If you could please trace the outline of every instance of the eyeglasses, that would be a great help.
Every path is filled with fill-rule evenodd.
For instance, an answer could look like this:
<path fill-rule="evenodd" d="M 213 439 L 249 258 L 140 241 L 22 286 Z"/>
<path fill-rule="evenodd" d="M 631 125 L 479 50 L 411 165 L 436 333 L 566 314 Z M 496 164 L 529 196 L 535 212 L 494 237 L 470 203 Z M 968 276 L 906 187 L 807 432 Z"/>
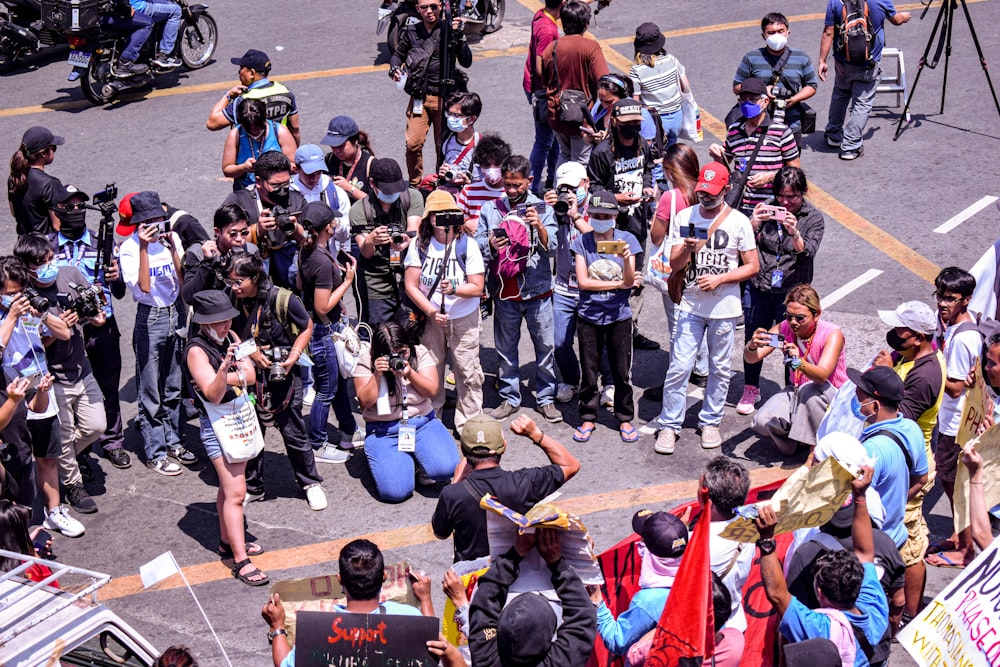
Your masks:
<path fill-rule="evenodd" d="M 417 5 L 417 9 L 421 11 L 438 11 L 442 5 L 438 4 L 432 4 L 430 5 Z"/>
<path fill-rule="evenodd" d="M 964 297 L 958 296 L 947 296 L 940 292 L 935 291 L 932 295 L 935 301 L 939 303 L 954 304 L 960 301 Z"/>
<path fill-rule="evenodd" d="M 231 239 L 235 239 L 239 237 L 247 237 L 251 234 L 249 228 L 244 230 L 236 231 L 231 231 L 226 234 Z"/>
<path fill-rule="evenodd" d="M 794 314 L 787 312 L 784 315 L 784 319 L 789 322 L 793 321 L 793 320 L 799 323 L 805 321 L 808 316 L 804 314 Z"/>
<path fill-rule="evenodd" d="M 268 181 L 265 181 L 269 188 L 273 190 L 282 188 L 290 186 L 290 179 L 289 181 L 285 181 L 277 183 L 273 183 Z"/>
<path fill-rule="evenodd" d="M 231 288 L 235 288 L 241 285 L 247 278 L 243 277 L 239 277 L 237 278 L 228 278 L 223 280 L 225 285 Z"/>

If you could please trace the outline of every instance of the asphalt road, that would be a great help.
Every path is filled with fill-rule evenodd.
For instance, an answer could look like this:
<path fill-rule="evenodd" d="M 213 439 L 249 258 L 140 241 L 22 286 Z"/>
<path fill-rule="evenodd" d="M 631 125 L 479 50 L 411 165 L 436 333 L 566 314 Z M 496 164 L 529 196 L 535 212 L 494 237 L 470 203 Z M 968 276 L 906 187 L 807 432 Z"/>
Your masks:
<path fill-rule="evenodd" d="M 66 82 L 65 49 L 32 60 L 28 69 L 1 77 L 0 145 L 13 152 L 25 127 L 41 123 L 67 138 L 50 170 L 62 179 L 92 193 L 114 180 L 122 193 L 150 188 L 206 222 L 230 189 L 220 169 L 224 133 L 208 133 L 203 124 L 214 101 L 235 82 L 236 68 L 227 61 L 250 47 L 268 51 L 274 64 L 273 78 L 288 84 L 299 100 L 303 141 L 318 143 L 331 116 L 349 114 L 372 136 L 378 154 L 402 159 L 405 98 L 386 77 L 384 47 L 374 36 L 376 2 L 331 3 L 315 0 L 287 3 L 211 2 L 221 32 L 217 61 L 205 69 L 165 78 L 154 90 L 99 109 L 84 102 L 78 85 Z M 910 109 L 914 119 L 895 142 L 896 96 L 880 95 L 865 135 L 866 156 L 852 163 L 841 162 L 818 134 L 809 137 L 802 159 L 814 201 L 827 215 L 826 235 L 818 258 L 815 286 L 826 301 L 825 315 L 845 328 L 849 363 L 862 364 L 883 344 L 884 328 L 874 312 L 911 299 L 929 300 L 937 267 L 970 266 L 997 237 L 998 211 L 990 204 L 945 234 L 933 231 L 985 197 L 997 196 L 995 153 L 1000 143 L 1000 123 L 963 16 L 955 26 L 944 115 L 940 113 L 943 67 L 925 70 Z M 215 474 L 205 459 L 179 478 L 161 478 L 139 465 L 122 472 L 102 461 L 92 490 L 101 512 L 82 518 L 88 533 L 78 540 L 58 539 L 55 549 L 62 560 L 113 574 L 108 604 L 161 648 L 178 642 L 192 646 L 206 665 L 224 664 L 188 593 L 180 588 L 142 593 L 133 578 L 141 565 L 169 548 L 187 572 L 233 663 L 264 665 L 270 658 L 258 612 L 266 592 L 237 584 L 216 561 Z M 399 506 L 375 501 L 364 457 L 323 469 L 330 509 L 310 513 L 293 480 L 276 434 L 268 434 L 267 499 L 247 509 L 250 532 L 272 552 L 255 561 L 276 580 L 334 572 L 337 546 L 356 535 L 374 534 L 390 561 L 405 560 L 439 578 L 451 560 L 451 544 L 434 541 L 424 527 L 435 505 L 434 493 L 420 493 Z M 772 6 L 720 1 L 655 3 L 615 0 L 592 27 L 614 66 L 628 66 L 634 26 L 652 19 L 667 33 L 667 48 L 685 65 L 709 132 L 732 106 L 731 77 L 742 53 L 759 45 L 759 18 L 767 10 L 781 10 L 792 19 L 791 44 L 817 57 L 823 4 L 795 0 Z M 603 550 L 629 534 L 629 517 L 640 507 L 668 508 L 692 496 L 690 482 L 713 453 L 702 452 L 692 431 L 686 428 L 673 457 L 654 454 L 650 435 L 635 445 L 622 445 L 607 414 L 590 444 L 570 446 L 583 463 L 581 474 L 564 488 Z M 470 86 L 484 98 L 485 109 L 476 129 L 498 131 L 521 153 L 531 150 L 530 112 L 519 86 L 532 9 L 510 0 L 503 29 L 476 45 Z M 748 430 L 750 420 L 729 410 L 723 423 L 724 453 L 742 460 L 760 478 L 781 473 L 782 457 Z M 130 421 L 126 448 L 141 452 L 141 440 L 130 422 L 135 413 L 134 358 L 128 341 L 135 310 L 129 298 L 115 305 L 123 332 L 124 415 Z M 927 19 L 888 29 L 888 44 L 903 51 L 910 86 L 941 3 L 935 3 Z M 999 58 L 1000 4 L 968 0 L 987 61 Z M 637 351 L 633 382 L 640 388 L 661 383 L 668 353 Z M 657 295 L 648 294 L 641 327 L 645 334 L 667 346 Z M 544 458 L 526 441 L 515 438 L 504 461 L 507 467 L 542 464 Z M 562 406 L 568 423 L 544 429 L 567 444 L 577 420 L 575 404 Z M 941 537 L 949 530 L 946 502 L 930 511 L 932 532 Z M 13 244 L 14 222 L 4 209 L 0 214 L 0 249 Z M 495 370 L 491 325 L 484 326 L 483 355 L 487 374 Z M 822 129 L 831 87 L 828 81 L 813 100 Z M 765 395 L 777 389 L 778 365 L 765 365 Z M 742 387 L 742 364 L 736 361 L 729 399 L 736 400 Z M 639 423 L 655 417 L 659 406 L 639 400 Z M 930 570 L 929 595 L 942 588 L 946 573 Z M 200 453 L 195 426 L 188 425 L 185 440 Z M 531 362 L 530 345 L 522 343 L 522 367 Z M 525 411 L 532 415 L 533 400 L 525 387 Z M 697 148 L 703 160 L 712 136 Z M 487 407 L 499 401 L 490 389 Z"/>

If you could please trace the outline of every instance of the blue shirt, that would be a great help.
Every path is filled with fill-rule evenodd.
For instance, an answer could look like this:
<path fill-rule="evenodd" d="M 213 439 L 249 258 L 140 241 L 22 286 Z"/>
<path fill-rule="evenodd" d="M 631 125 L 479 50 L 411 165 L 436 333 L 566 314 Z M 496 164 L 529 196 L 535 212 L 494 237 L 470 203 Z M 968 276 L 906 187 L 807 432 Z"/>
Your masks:
<path fill-rule="evenodd" d="M 871 60 L 878 63 L 881 59 L 881 53 L 885 43 L 884 24 L 886 19 L 895 15 L 896 10 L 891 0 L 866 0 L 869 8 L 869 18 L 875 32 L 875 38 L 872 47 Z M 828 27 L 838 25 L 842 19 L 844 4 L 843 0 L 829 0 L 827 7 L 824 25 Z M 841 62 L 846 62 L 838 52 L 838 48 L 834 47 L 832 51 L 835 59 Z M 835 30 L 835 41 L 840 30 L 839 25 Z"/>
<path fill-rule="evenodd" d="M 873 563 L 863 563 L 864 576 L 859 594 L 855 605 L 860 613 L 843 612 L 849 621 L 860 629 L 873 647 L 880 641 L 888 626 L 888 603 Z M 792 642 L 796 642 L 814 638 L 829 638 L 831 621 L 826 615 L 808 608 L 796 598 L 792 596 L 792 601 L 782 618 L 779 627 L 779 632 Z M 867 667 L 869 661 L 855 639 L 856 648 L 855 667 Z"/>
<path fill-rule="evenodd" d="M 928 472 L 928 465 L 922 432 L 917 423 L 900 415 L 894 419 L 879 422 L 865 427 L 860 438 L 869 456 L 876 459 L 872 487 L 880 494 L 885 510 L 885 520 L 882 528 L 899 547 L 907 540 L 907 530 L 903 522 L 910 483 L 910 475 L 920 476 Z M 879 430 L 888 430 L 898 435 L 906 447 L 914 466 L 913 470 L 907 470 L 906 458 L 899 446 L 893 439 L 885 435 L 873 436 Z"/>
<path fill-rule="evenodd" d="M 88 229 L 81 238 L 75 241 L 69 239 L 57 232 L 50 236 L 54 251 L 53 259 L 57 266 L 69 266 L 77 269 L 86 277 L 90 284 L 96 284 L 100 281 L 105 294 L 106 305 L 104 307 L 105 316 L 109 318 L 113 316 L 112 293 L 109 287 L 104 284 L 103 269 L 98 272 L 96 264 L 98 254 L 95 240 Z"/>
<path fill-rule="evenodd" d="M 632 317 L 629 301 L 630 289 L 615 289 L 600 291 L 592 291 L 579 289 L 580 300 L 577 313 L 579 317 L 598 325 L 612 324 Z M 610 261 L 624 270 L 624 260 L 620 255 L 598 254 L 594 232 L 590 231 L 577 237 L 569 246 L 574 257 L 579 256 L 583 257 L 588 267 L 598 260 Z M 626 242 L 633 257 L 643 251 L 634 235 L 626 231 L 613 229 L 613 240 L 622 240 Z M 571 270 L 575 272 L 575 265 Z"/>
<path fill-rule="evenodd" d="M 600 603 L 597 609 L 598 632 L 610 652 L 616 655 L 625 655 L 629 648 L 651 630 L 655 628 L 662 614 L 671 588 L 650 588 L 637 591 L 631 600 L 628 608 L 616 620 L 604 601 Z"/>

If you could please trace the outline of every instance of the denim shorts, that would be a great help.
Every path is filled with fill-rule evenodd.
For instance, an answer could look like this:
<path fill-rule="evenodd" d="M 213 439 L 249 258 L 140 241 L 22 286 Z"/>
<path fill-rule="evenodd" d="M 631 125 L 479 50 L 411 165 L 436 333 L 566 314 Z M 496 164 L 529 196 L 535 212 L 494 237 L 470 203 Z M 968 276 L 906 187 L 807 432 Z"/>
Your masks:
<path fill-rule="evenodd" d="M 205 450 L 206 454 L 210 460 L 218 458 L 223 455 L 222 449 L 211 423 L 206 415 L 200 415 L 199 419 L 200 431 L 200 437 Z"/>

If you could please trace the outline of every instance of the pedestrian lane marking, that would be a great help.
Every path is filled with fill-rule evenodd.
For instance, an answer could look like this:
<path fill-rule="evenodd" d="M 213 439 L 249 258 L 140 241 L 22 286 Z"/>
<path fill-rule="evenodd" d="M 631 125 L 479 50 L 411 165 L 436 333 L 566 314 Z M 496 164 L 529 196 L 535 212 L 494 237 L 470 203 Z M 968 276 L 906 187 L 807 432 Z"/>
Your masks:
<path fill-rule="evenodd" d="M 879 276 L 884 272 L 877 269 L 869 269 L 869 270 L 833 291 L 821 299 L 822 307 L 825 311 L 848 295 Z"/>
<path fill-rule="evenodd" d="M 933 230 L 934 233 L 941 234 L 946 234 L 966 221 L 971 218 L 984 209 L 998 201 L 999 198 L 995 196 L 985 196 L 974 203 Z"/>

